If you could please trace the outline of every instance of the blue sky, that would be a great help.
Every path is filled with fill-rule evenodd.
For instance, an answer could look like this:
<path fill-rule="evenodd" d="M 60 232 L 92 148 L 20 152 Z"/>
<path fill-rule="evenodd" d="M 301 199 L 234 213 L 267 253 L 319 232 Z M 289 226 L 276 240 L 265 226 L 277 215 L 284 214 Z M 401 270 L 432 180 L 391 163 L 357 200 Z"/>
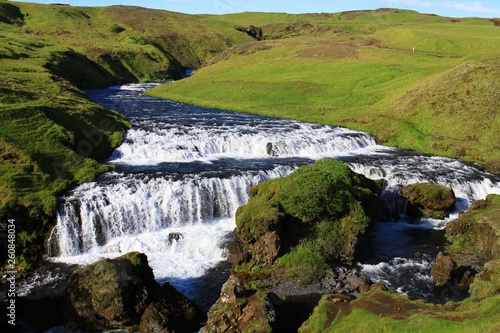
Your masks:
<path fill-rule="evenodd" d="M 31 2 L 45 3 L 45 4 L 58 2 L 78 6 L 89 6 L 132 5 L 195 14 L 207 13 L 212 14 L 223 14 L 247 11 L 270 12 L 305 13 L 326 12 L 336 12 L 363 9 L 372 9 L 387 7 L 416 10 L 422 13 L 431 13 L 443 16 L 456 17 L 484 17 L 489 18 L 500 17 L 500 0 L 485 0 L 481 1 L 465 0 L 448 1 L 442 0 L 178 0 L 150 0 L 146 1 L 134 0 L 61 0 L 57 1 L 37 0 L 24 0 Z"/>

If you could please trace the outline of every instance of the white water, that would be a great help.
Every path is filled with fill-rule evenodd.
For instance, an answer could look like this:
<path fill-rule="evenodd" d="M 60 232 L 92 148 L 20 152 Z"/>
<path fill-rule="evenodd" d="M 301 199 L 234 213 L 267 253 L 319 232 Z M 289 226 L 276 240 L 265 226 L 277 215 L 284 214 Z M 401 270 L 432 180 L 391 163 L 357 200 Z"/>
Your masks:
<path fill-rule="evenodd" d="M 420 258 L 422 259 L 396 257 L 387 262 L 381 262 L 377 264 L 363 264 L 361 274 L 375 281 L 383 281 L 387 287 L 391 288 L 396 292 L 406 294 L 412 296 L 432 293 L 432 286 L 433 280 L 429 273 L 434 261 L 428 258 Z"/>
<path fill-rule="evenodd" d="M 488 193 L 500 193 L 500 185 L 497 179 L 471 166 L 455 160 L 405 152 L 379 146 L 369 135 L 347 129 L 205 109 L 151 98 L 142 95 L 143 85 L 134 85 L 92 93 L 101 104 L 119 110 L 133 122 L 134 128 L 128 132 L 124 144 L 116 150 L 110 161 L 118 166 L 118 171 L 104 175 L 98 181 L 85 184 L 66 194 L 58 208 L 58 222 L 49 240 L 50 255 L 57 261 L 69 263 L 87 264 L 104 257 L 115 257 L 130 251 L 146 252 L 157 280 L 197 278 L 226 257 L 224 243 L 235 226 L 234 217 L 237 208 L 247 201 L 250 187 L 265 180 L 286 175 L 302 164 L 326 157 L 344 159 L 355 171 L 374 179 L 383 179 L 387 182 L 385 197 L 391 209 L 398 213 L 403 212 L 404 201 L 400 198 L 399 191 L 404 185 L 424 181 L 451 186 L 459 199 L 455 215 L 466 209 L 471 200 L 484 199 Z M 394 233 L 392 237 L 400 237 L 406 229 L 416 228 L 441 229 L 448 221 L 426 220 L 416 225 L 406 223 L 394 224 L 401 232 Z"/>
<path fill-rule="evenodd" d="M 209 268 L 214 266 L 225 258 L 224 239 L 235 227 L 233 218 L 237 208 L 247 201 L 250 187 L 268 179 L 285 175 L 291 172 L 291 167 L 279 166 L 267 172 L 252 172 L 227 178 L 205 177 L 186 175 L 180 179 L 168 179 L 166 175 L 140 177 L 114 173 L 108 174 L 106 181 L 87 183 L 77 188 L 68 196 L 58 210 L 58 222 L 51 235 L 51 242 L 56 244 L 57 259 L 68 263 L 87 264 L 104 257 L 115 257 L 131 251 L 139 251 L 147 254 L 155 275 L 159 279 L 170 277 L 182 278 L 201 276 Z M 172 233 L 180 235 L 179 240 L 168 236 Z"/>
<path fill-rule="evenodd" d="M 269 157 L 268 149 L 273 156 L 284 157 L 294 157 L 298 156 L 316 159 L 324 157 L 351 153 L 355 150 L 376 144 L 373 138 L 364 133 L 354 132 L 346 129 L 289 122 L 286 128 L 277 129 L 275 124 L 262 123 L 254 126 L 243 124 L 236 126 L 232 124 L 220 124 L 215 127 L 208 125 L 196 127 L 174 124 L 157 129 L 153 132 L 148 129 L 133 129 L 128 132 L 125 143 L 115 151 L 112 157 L 114 163 L 133 165 L 145 165 L 172 162 L 208 161 L 225 157 L 229 157 L 237 159 L 256 158 L 265 158 Z"/>

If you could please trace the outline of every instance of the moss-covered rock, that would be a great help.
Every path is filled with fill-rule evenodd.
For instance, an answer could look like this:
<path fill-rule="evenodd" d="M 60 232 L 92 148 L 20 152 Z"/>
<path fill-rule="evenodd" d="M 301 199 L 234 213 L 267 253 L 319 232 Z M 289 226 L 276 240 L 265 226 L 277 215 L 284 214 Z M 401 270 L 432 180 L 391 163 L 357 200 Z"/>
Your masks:
<path fill-rule="evenodd" d="M 335 261 L 342 263 L 350 263 L 354 259 L 358 236 L 364 232 L 370 220 L 363 207 L 370 207 L 370 211 L 374 211 L 373 207 L 378 205 L 379 200 L 377 183 L 353 172 L 346 164 L 338 161 L 324 159 L 310 166 L 301 167 L 289 176 L 264 182 L 251 189 L 251 198 L 247 204 L 239 208 L 236 215 L 236 234 L 243 245 L 243 250 L 249 252 L 251 264 L 272 267 L 281 256 L 280 263 L 287 268 L 289 277 L 300 278 L 304 284 L 321 277 L 328 266 L 326 262 Z"/>
<path fill-rule="evenodd" d="M 492 260 L 500 257 L 500 195 L 491 194 L 487 196 L 486 200 L 482 200 L 474 202 L 470 210 L 461 214 L 458 219 L 450 223 L 446 228 L 447 239 L 449 243 L 445 251 L 460 265 L 471 265 L 471 262 L 484 261 Z"/>
<path fill-rule="evenodd" d="M 129 327 L 139 324 L 142 313 L 153 299 L 153 294 L 159 291 L 159 286 L 154 279 L 153 273 L 144 254 L 136 253 L 130 253 L 115 259 L 104 259 L 74 272 L 69 282 L 68 289 L 68 295 L 71 307 L 74 311 L 76 322 L 82 327 L 91 331 Z"/>
<path fill-rule="evenodd" d="M 199 308 L 192 302 L 168 284 L 160 288 L 154 278 L 152 270 L 149 266 L 146 255 L 135 251 L 114 259 L 104 259 L 75 271 L 70 279 L 67 290 L 69 306 L 67 321 L 77 323 L 78 327 L 91 331 L 100 331 L 120 328 L 135 329 L 141 328 L 143 332 L 182 332 L 195 331 L 200 328 L 205 317 Z M 185 328 L 179 330 L 179 325 Z"/>
<path fill-rule="evenodd" d="M 206 333 L 219 332 L 274 332 L 273 327 L 275 320 L 275 311 L 273 305 L 265 291 L 258 291 L 246 289 L 238 278 L 233 274 L 222 287 L 220 296 L 216 303 L 212 306 L 209 312 L 207 325 L 203 327 L 202 332 Z"/>
<path fill-rule="evenodd" d="M 452 189 L 441 185 L 426 183 L 418 183 L 405 186 L 402 190 L 403 196 L 407 198 L 410 204 L 407 208 L 407 214 L 411 216 L 421 217 L 421 216 L 439 219 L 444 219 L 450 212 L 454 210 L 456 198 Z"/>

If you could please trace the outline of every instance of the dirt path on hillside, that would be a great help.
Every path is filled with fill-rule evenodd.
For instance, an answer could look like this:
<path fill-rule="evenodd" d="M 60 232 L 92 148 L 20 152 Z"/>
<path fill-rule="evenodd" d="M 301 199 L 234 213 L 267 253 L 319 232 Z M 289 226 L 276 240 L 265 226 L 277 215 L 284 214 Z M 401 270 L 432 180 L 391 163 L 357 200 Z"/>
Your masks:
<path fill-rule="evenodd" d="M 399 52 L 410 53 L 425 55 L 435 56 L 436 57 L 457 58 L 461 58 L 462 56 L 450 54 L 443 54 L 428 52 L 421 52 L 414 49 L 407 50 L 403 49 L 398 49 L 385 47 L 382 45 L 383 46 L 371 45 L 373 46 L 368 46 L 368 47 L 376 49 L 383 51 Z"/>

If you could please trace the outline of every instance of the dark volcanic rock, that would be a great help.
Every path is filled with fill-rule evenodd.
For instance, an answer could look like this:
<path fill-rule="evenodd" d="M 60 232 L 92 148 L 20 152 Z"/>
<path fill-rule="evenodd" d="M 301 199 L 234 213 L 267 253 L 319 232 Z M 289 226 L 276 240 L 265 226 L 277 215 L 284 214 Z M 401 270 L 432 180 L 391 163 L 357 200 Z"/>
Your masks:
<path fill-rule="evenodd" d="M 168 282 L 162 286 L 160 294 L 153 302 L 148 305 L 141 319 L 140 328 L 141 333 L 164 333 L 173 332 L 180 333 L 184 332 L 189 333 L 199 331 L 202 323 L 206 322 L 206 315 L 198 308 L 199 307 L 174 288 Z"/>
<path fill-rule="evenodd" d="M 258 40 L 261 40 L 263 36 L 263 33 L 262 28 L 254 26 L 255 25 L 251 25 L 247 28 L 243 27 L 237 27 L 236 29 L 239 31 L 245 32 L 246 33 L 252 37 Z"/>
<path fill-rule="evenodd" d="M 144 254 L 133 252 L 115 259 L 104 259 L 74 272 L 70 280 L 67 291 L 71 308 L 74 312 L 75 321 L 83 328 L 93 331 L 115 328 L 131 327 L 138 324 L 141 316 L 148 305 L 153 299 L 153 294 L 159 291 L 160 287 L 156 282 L 152 271 L 148 264 L 147 258 Z"/>
<path fill-rule="evenodd" d="M 416 183 L 404 187 L 402 191 L 403 196 L 410 202 L 406 213 L 411 216 L 418 217 L 427 217 L 439 219 L 444 219 L 450 212 L 454 210 L 456 198 L 452 189 L 444 186 L 427 183 Z"/>

